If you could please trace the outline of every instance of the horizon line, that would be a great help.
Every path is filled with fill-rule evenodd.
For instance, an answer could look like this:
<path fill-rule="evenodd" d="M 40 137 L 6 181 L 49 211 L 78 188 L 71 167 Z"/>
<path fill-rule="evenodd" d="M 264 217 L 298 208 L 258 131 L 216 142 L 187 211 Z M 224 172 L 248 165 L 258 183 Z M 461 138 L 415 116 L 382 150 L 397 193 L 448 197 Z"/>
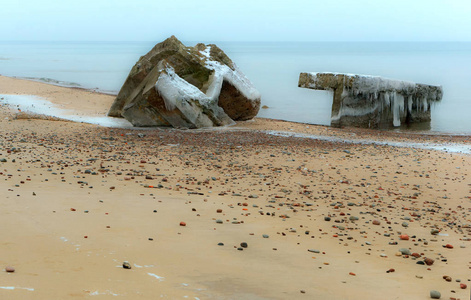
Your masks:
<path fill-rule="evenodd" d="M 225 40 L 205 40 L 201 41 L 191 40 L 184 40 L 183 38 L 182 42 L 201 43 L 262 43 L 471 43 L 471 40 L 453 40 L 449 41 L 441 40 L 428 40 L 424 41 L 414 40 L 416 41 L 408 40 L 397 41 L 395 40 L 374 40 L 376 41 L 366 40 L 353 41 L 351 40 L 339 40 L 331 41 L 327 40 L 321 41 L 304 41 L 282 40 L 266 40 L 262 41 L 248 40 L 231 40 L 233 41 Z M 155 41 L 149 40 L 0 40 L 0 43 L 10 43 L 15 42 L 34 43 L 61 43 L 59 42 L 68 43 L 155 43 Z"/>

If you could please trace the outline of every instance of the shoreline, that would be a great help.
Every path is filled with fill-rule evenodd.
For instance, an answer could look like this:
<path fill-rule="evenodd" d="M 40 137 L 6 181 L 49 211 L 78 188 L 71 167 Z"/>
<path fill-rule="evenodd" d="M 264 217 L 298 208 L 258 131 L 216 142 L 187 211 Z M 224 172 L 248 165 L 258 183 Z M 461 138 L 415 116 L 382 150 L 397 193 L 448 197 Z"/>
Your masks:
<path fill-rule="evenodd" d="M 468 299 L 471 282 L 469 254 L 471 246 L 471 199 L 469 179 L 471 156 L 426 149 L 375 144 L 345 143 L 349 139 L 370 139 L 376 141 L 459 143 L 470 146 L 469 137 L 416 135 L 355 129 L 341 129 L 259 118 L 217 130 L 138 129 L 112 128 L 83 123 L 14 118 L 16 112 L 2 103 L 0 107 L 0 231 L 2 235 L 0 265 L 0 299 L 115 299 L 119 297 L 146 299 L 359 299 L 430 299 L 430 290 L 439 290 L 443 298 Z M 105 113 L 115 98 L 90 92 L 0 77 L 0 93 L 40 94 L 59 107 L 88 115 Z M 337 138 L 333 141 L 297 137 L 298 134 Z M 273 136 L 272 132 L 290 132 L 292 136 Z M 7 266 L 14 267 L 15 273 L 5 272 Z M 126 260 L 132 269 L 121 267 Z"/>
<path fill-rule="evenodd" d="M 394 133 L 401 135 L 433 136 L 444 138 L 449 136 L 456 137 L 465 137 L 463 138 L 471 137 L 471 134 L 463 133 L 445 133 L 436 131 L 410 130 L 393 129 L 387 130 L 368 129 L 348 127 L 344 128 L 334 128 L 327 125 L 314 124 L 310 123 L 298 122 L 279 119 L 256 117 L 258 119 L 265 119 L 269 121 L 275 121 L 299 124 L 304 125 L 322 127 L 330 128 L 334 129 L 359 131 L 372 132 L 372 133 L 377 132 L 389 134 Z M 102 91 L 98 89 L 90 89 L 83 87 L 78 87 L 70 85 L 66 85 L 56 84 L 49 82 L 41 81 L 40 78 L 30 78 L 14 76 L 5 76 L 0 74 L 0 78 L 9 78 L 19 80 L 29 81 L 49 86 L 53 86 L 62 88 L 67 89 L 75 89 L 81 91 L 97 94 L 99 95 L 116 97 L 118 92 L 110 92 Z"/>

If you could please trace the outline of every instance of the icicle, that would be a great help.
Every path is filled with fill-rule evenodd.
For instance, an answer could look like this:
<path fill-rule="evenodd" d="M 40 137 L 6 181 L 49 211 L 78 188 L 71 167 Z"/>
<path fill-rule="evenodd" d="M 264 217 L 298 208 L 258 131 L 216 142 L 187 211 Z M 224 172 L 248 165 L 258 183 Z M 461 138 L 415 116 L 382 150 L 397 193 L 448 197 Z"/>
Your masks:
<path fill-rule="evenodd" d="M 404 97 L 401 95 L 394 92 L 392 100 L 393 100 L 393 124 L 396 128 L 397 127 L 401 125 L 401 121 L 400 118 L 404 111 Z"/>
<path fill-rule="evenodd" d="M 423 110 L 425 113 L 428 109 L 428 101 L 426 97 L 423 97 L 422 100 Z"/>
<path fill-rule="evenodd" d="M 409 96 L 408 99 L 408 112 L 410 113 L 412 112 L 413 100 L 412 96 Z"/>

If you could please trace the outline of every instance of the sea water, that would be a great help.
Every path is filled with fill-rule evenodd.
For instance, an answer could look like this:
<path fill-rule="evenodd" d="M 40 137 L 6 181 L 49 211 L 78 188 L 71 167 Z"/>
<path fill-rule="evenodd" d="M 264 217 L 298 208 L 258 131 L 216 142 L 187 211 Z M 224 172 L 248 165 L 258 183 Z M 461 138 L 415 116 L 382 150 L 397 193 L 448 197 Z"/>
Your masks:
<path fill-rule="evenodd" d="M 312 124 L 330 125 L 332 94 L 326 91 L 319 91 L 297 88 L 298 78 L 300 72 L 336 72 L 372 75 L 433 85 L 442 85 L 444 93 L 442 101 L 432 108 L 431 132 L 459 134 L 471 134 L 471 97 L 468 93 L 468 87 L 471 80 L 471 43 L 449 42 L 445 43 L 353 42 L 266 42 L 262 43 L 250 42 L 215 42 L 239 67 L 255 85 L 262 95 L 262 104 L 269 107 L 260 111 L 258 116 Z M 158 41 L 153 42 L 0 42 L 0 74 L 38 80 L 66 86 L 76 86 L 116 94 L 124 82 L 130 70 L 137 60 L 151 49 Z M 193 46 L 196 42 L 183 42 L 187 45 Z"/>

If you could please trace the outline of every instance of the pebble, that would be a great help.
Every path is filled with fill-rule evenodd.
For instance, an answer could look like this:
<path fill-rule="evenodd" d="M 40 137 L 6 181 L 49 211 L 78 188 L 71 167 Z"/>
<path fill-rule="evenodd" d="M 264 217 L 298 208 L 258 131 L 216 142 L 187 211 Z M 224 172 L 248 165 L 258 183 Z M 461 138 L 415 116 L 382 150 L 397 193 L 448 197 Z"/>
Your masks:
<path fill-rule="evenodd" d="M 444 279 L 448 282 L 451 282 L 452 280 L 452 278 L 450 276 L 444 275 L 443 278 Z"/>
<path fill-rule="evenodd" d="M 5 271 L 11 273 L 15 272 L 15 268 L 10 266 L 7 266 L 5 269 Z"/>
<path fill-rule="evenodd" d="M 186 226 L 186 223 L 184 222 L 180 222 L 180 226 Z"/>
<path fill-rule="evenodd" d="M 270 235 L 266 234 L 261 235 L 264 237 L 262 238 L 269 238 L 269 236 Z"/>
<path fill-rule="evenodd" d="M 331 218 L 329 217 L 324 217 L 324 220 L 327 221 L 331 221 Z"/>
<path fill-rule="evenodd" d="M 405 248 L 401 248 L 400 247 L 399 252 L 401 252 L 402 255 L 411 255 L 411 251 L 409 249 Z"/>
<path fill-rule="evenodd" d="M 243 243 L 240 243 L 240 246 L 243 248 L 247 248 L 248 246 L 249 245 L 245 242 L 241 242 Z"/>
<path fill-rule="evenodd" d="M 466 289 L 467 287 L 467 285 L 463 283 L 461 283 L 460 286 L 461 289 Z"/>
<path fill-rule="evenodd" d="M 395 269 L 393 268 L 391 268 L 385 272 L 390 273 L 395 272 Z"/>
<path fill-rule="evenodd" d="M 375 220 L 372 221 L 372 224 L 375 225 L 379 225 L 382 223 L 380 221 L 375 219 Z"/>
<path fill-rule="evenodd" d="M 440 299 L 441 297 L 441 293 L 435 290 L 431 290 L 430 293 L 430 297 L 433 299 Z"/>
<path fill-rule="evenodd" d="M 429 258 L 425 258 L 424 260 L 425 264 L 431 266 L 429 265 L 433 265 L 434 261 L 433 259 Z"/>
<path fill-rule="evenodd" d="M 405 234 L 401 235 L 400 234 L 400 239 L 403 240 L 409 240 L 409 236 Z"/>
<path fill-rule="evenodd" d="M 122 263 L 124 264 L 122 265 L 124 269 L 131 269 L 131 266 L 129 262 L 126 261 Z"/>

